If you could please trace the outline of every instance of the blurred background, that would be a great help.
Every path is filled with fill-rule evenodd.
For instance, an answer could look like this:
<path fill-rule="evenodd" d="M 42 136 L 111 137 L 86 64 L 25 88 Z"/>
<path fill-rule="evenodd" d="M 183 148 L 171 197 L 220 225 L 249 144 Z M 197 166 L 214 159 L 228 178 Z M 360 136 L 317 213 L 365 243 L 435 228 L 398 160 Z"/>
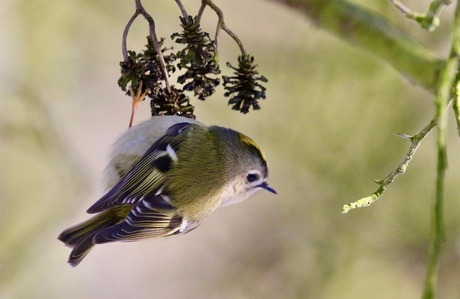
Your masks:
<path fill-rule="evenodd" d="M 194 101 L 196 115 L 201 122 L 231 127 L 254 138 L 265 149 L 270 169 L 270 183 L 279 191 L 277 196 L 261 192 L 246 202 L 216 211 L 196 230 L 184 236 L 130 243 L 114 243 L 96 247 L 76 269 L 66 263 L 70 250 L 55 238 L 65 228 L 87 219 L 86 209 L 103 194 L 102 173 L 110 144 L 127 128 L 131 101 L 117 86 L 121 57 L 121 34 L 134 9 L 133 1 L 101 0 L 97 1 L 3 0 L 0 6 L 0 193 L 0 298 L 344 298 L 419 298 L 422 290 L 430 233 L 430 209 L 434 196 L 436 159 L 434 133 L 424 141 L 405 175 L 398 177 L 381 200 L 370 207 L 340 215 L 342 205 L 372 193 L 377 187 L 372 180 L 384 178 L 402 159 L 410 144 L 394 133 L 416 134 L 433 116 L 433 95 L 411 84 L 385 63 L 312 25 L 298 12 L 271 1 L 253 0 L 215 1 L 224 11 L 227 25 L 240 36 L 249 52 L 255 56 L 260 72 L 268 77 L 267 100 L 261 103 L 262 110 L 243 115 L 229 108 L 221 90 L 205 102 Z M 449 152 L 450 159 L 445 207 L 446 237 L 439 275 L 438 298 L 460 298 L 460 207 L 458 181 L 460 176 L 459 141 L 455 126 L 451 121 Z M 425 45 L 443 58 L 449 52 L 453 5 L 442 12 L 440 28 L 429 34 L 405 19 L 384 0 L 357 2 L 384 15 L 415 36 Z M 179 12 L 173 0 L 144 1 L 144 5 L 156 20 L 158 35 L 169 39 L 170 34 L 179 30 Z M 128 48 L 138 50 L 144 46 L 148 26 L 140 17 L 129 32 Z M 235 64 L 239 49 L 228 37 L 221 34 L 220 59 Z M 136 122 L 146 119 L 150 116 L 149 102 L 143 102 L 138 110 Z M 217 17 L 208 9 L 202 23 L 213 32 Z M 404 1 L 408 6 L 424 12 L 430 1 Z M 183 1 L 191 15 L 197 11 L 199 1 Z"/>

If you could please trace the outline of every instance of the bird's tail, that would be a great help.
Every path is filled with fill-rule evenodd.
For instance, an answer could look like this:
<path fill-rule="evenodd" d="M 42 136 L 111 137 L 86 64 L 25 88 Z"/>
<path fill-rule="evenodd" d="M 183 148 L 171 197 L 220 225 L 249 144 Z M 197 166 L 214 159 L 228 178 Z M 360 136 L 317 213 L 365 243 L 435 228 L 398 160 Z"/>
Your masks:
<path fill-rule="evenodd" d="M 90 251 L 94 245 L 93 239 L 96 234 L 103 229 L 116 224 L 123 220 L 127 213 L 126 207 L 121 206 L 106 210 L 81 223 L 64 230 L 58 237 L 60 241 L 64 242 L 66 246 L 73 248 L 68 259 L 68 263 L 73 267 L 77 266 Z"/>

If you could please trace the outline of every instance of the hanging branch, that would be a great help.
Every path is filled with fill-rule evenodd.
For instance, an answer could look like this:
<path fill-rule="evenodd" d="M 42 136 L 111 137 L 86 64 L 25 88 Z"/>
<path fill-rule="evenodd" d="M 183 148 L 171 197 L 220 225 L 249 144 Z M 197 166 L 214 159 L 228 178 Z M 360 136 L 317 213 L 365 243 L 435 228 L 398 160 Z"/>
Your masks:
<path fill-rule="evenodd" d="M 175 0 L 176 3 L 181 11 L 183 18 L 188 18 L 188 14 L 185 8 L 180 0 Z"/>
<path fill-rule="evenodd" d="M 129 63 L 129 56 L 127 48 L 127 39 L 129 32 L 131 26 L 136 18 L 140 15 L 144 16 L 147 21 L 149 25 L 149 36 L 152 41 L 161 66 L 161 71 L 163 75 L 164 81 L 167 89 L 170 91 L 169 75 L 168 74 L 163 54 L 162 55 L 161 45 L 156 34 L 155 24 L 154 20 L 150 14 L 145 10 L 140 0 L 135 0 L 136 10 L 132 17 L 130 19 L 125 27 L 123 34 L 122 41 L 122 52 L 123 58 L 125 63 Z"/>
<path fill-rule="evenodd" d="M 132 51 L 127 51 L 127 40 L 130 28 L 137 17 L 142 14 L 149 24 L 149 35 L 155 49 L 155 55 L 158 59 L 162 75 L 162 79 L 165 83 L 167 91 L 171 93 L 171 88 L 169 82 L 169 77 L 163 55 L 161 49 L 161 45 L 156 35 L 154 20 L 142 5 L 141 0 L 135 0 L 136 10 L 125 27 L 122 38 L 122 48 L 123 62 L 121 63 L 122 75 L 118 83 L 123 90 L 127 90 L 127 84 L 130 83 L 128 94 L 132 97 L 132 103 L 129 127 L 132 127 L 135 112 L 139 103 L 145 99 L 146 95 L 152 92 L 152 88 L 148 84 L 144 84 L 144 77 L 149 76 L 146 72 L 150 72 L 139 61 L 143 58 Z"/>
<path fill-rule="evenodd" d="M 206 3 L 202 2 L 197 14 L 197 21 L 200 22 L 201 22 L 201 18 L 207 5 Z"/>
<path fill-rule="evenodd" d="M 216 56 L 218 51 L 218 43 L 220 31 L 223 30 L 233 39 L 240 49 L 241 54 L 238 58 L 238 66 L 234 67 L 228 62 L 227 66 L 234 70 L 233 76 L 223 76 L 223 84 L 226 91 L 223 96 L 230 97 L 228 102 L 232 107 L 233 110 L 237 110 L 244 114 L 248 113 L 251 107 L 254 110 L 259 110 L 260 106 L 258 101 L 266 98 L 264 83 L 268 81 L 264 76 L 260 75 L 256 69 L 257 65 L 254 64 L 254 57 L 247 53 L 242 42 L 236 34 L 227 27 L 224 20 L 224 16 L 220 8 L 211 1 L 213 0 L 202 0 L 202 4 L 199 11 L 198 17 L 200 18 L 206 6 L 208 6 L 218 15 L 218 21 L 215 36 L 215 40 Z"/>
<path fill-rule="evenodd" d="M 139 9 L 138 11 L 137 9 L 135 12 L 128 22 L 123 32 L 122 43 L 122 52 L 123 58 L 125 62 L 128 62 L 129 58 L 128 56 L 127 43 L 127 39 L 130 28 L 134 21 L 140 13 Z"/>
<path fill-rule="evenodd" d="M 218 40 L 220 29 L 230 35 L 237 44 L 242 54 L 238 58 L 238 67 L 227 65 L 235 71 L 232 77 L 222 76 L 225 90 L 224 96 L 230 97 L 229 103 L 233 109 L 246 113 L 251 109 L 255 110 L 260 109 L 258 99 L 265 99 L 265 88 L 261 82 L 267 82 L 265 77 L 258 74 L 253 56 L 248 55 L 240 39 L 225 25 L 223 13 L 211 0 L 203 0 L 196 16 L 190 16 L 181 0 L 175 0 L 181 13 L 180 17 L 182 32 L 172 34 L 171 39 L 182 47 L 179 51 L 172 52 L 173 48 L 162 48 L 164 40 L 157 38 L 154 19 L 144 8 L 140 0 L 135 0 L 136 10 L 129 20 L 123 32 L 122 48 L 123 60 L 120 64 L 121 68 L 121 76 L 118 82 L 123 91 L 132 97 L 132 107 L 129 127 L 131 126 L 138 103 L 144 100 L 146 96 L 151 97 L 151 106 L 152 116 L 159 115 L 180 115 L 195 118 L 193 112 L 194 108 L 191 104 L 187 93 L 191 92 L 197 99 L 204 100 L 215 93 L 216 88 L 221 82 L 217 51 Z M 139 15 L 143 16 L 149 24 L 149 35 L 145 49 L 138 53 L 127 49 L 127 40 L 131 26 Z M 210 39 L 210 34 L 202 30 L 200 22 L 204 11 L 208 5 L 218 16 L 218 22 L 214 40 Z M 181 72 L 174 86 L 169 84 L 169 73 Z"/>
<path fill-rule="evenodd" d="M 215 92 L 215 88 L 220 84 L 220 79 L 216 77 L 221 72 L 217 61 L 215 44 L 210 38 L 208 33 L 203 31 L 196 17 L 187 16 L 186 18 L 182 17 L 180 18 L 183 31 L 180 33 L 175 33 L 170 37 L 177 43 L 185 47 L 176 53 L 179 62 L 177 66 L 179 70 L 184 70 L 185 72 L 177 78 L 177 82 L 184 85 L 182 91 L 190 91 L 194 93 L 194 96 L 201 100 L 204 100 Z"/>
<path fill-rule="evenodd" d="M 128 63 L 129 59 L 129 56 L 127 48 L 127 39 L 129 32 L 130 28 L 134 21 L 140 13 L 140 12 L 141 11 L 137 10 L 135 12 L 128 22 L 123 32 L 122 41 L 122 53 L 125 63 Z M 146 95 L 139 94 L 133 90 L 131 85 L 130 90 L 130 91 L 132 98 L 132 105 L 129 123 L 129 127 L 132 127 L 135 112 L 137 108 L 138 103 L 144 99 Z M 142 88 L 142 86 L 139 90 L 139 92 Z"/>
<path fill-rule="evenodd" d="M 237 35 L 232 32 L 226 25 L 224 21 L 224 16 L 220 8 L 216 5 L 210 0 L 202 0 L 202 6 L 205 5 L 209 6 L 216 13 L 218 17 L 218 22 L 216 30 L 215 37 L 216 51 L 218 51 L 218 37 L 221 29 L 225 31 L 237 44 L 243 56 L 246 56 L 247 54 L 243 44 Z M 205 8 L 200 9 L 201 10 Z"/>
<path fill-rule="evenodd" d="M 135 0 L 136 6 L 136 11 L 139 11 L 140 14 L 144 16 L 144 17 L 147 21 L 149 25 L 150 38 L 152 39 L 155 49 L 156 50 L 161 67 L 162 72 L 164 77 L 165 84 L 168 91 L 169 92 L 171 92 L 171 88 L 169 82 L 169 76 L 166 69 L 166 65 L 164 59 L 161 49 L 161 46 L 156 34 L 155 24 L 154 20 L 151 16 L 144 8 L 141 2 L 141 0 Z"/>

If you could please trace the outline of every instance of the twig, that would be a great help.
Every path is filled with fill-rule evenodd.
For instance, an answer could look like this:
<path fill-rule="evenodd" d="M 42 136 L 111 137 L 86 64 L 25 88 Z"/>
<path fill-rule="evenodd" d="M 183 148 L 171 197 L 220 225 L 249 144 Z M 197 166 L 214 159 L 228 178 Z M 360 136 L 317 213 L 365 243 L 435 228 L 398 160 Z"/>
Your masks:
<path fill-rule="evenodd" d="M 455 116 L 457 127 L 457 131 L 460 137 L 460 76 L 458 73 L 456 77 L 454 83 L 452 96 L 453 98 L 453 108 Z M 455 13 L 455 18 L 453 38 L 452 47 L 452 51 L 457 57 L 460 56 L 460 21 L 458 15 L 459 11 L 458 4 Z"/>
<path fill-rule="evenodd" d="M 201 22 L 201 18 L 206 7 L 207 6 L 206 3 L 202 2 L 197 14 L 197 22 L 199 23 Z"/>
<path fill-rule="evenodd" d="M 163 55 L 161 51 L 161 46 L 156 35 L 155 24 L 154 20 L 150 14 L 146 11 L 142 5 L 141 0 L 135 0 L 136 9 L 134 13 L 129 20 L 123 32 L 122 41 L 122 53 L 125 64 L 129 61 L 129 57 L 127 47 L 127 40 L 130 28 L 137 17 L 141 14 L 146 19 L 149 25 L 149 34 L 155 48 L 163 77 L 167 91 L 171 94 L 171 88 L 169 82 L 169 78 L 164 59 Z M 129 127 L 131 127 L 133 123 L 134 116 L 138 103 L 143 100 L 147 94 L 151 92 L 149 88 L 147 88 L 142 92 L 142 81 L 141 79 L 138 89 L 134 90 L 132 84 L 129 89 L 132 99 L 132 109 L 130 118 Z M 181 2 L 177 0 L 179 3 Z"/>
<path fill-rule="evenodd" d="M 408 166 L 425 136 L 438 124 L 435 117 L 430 123 L 423 128 L 419 133 L 413 136 L 409 136 L 401 134 L 398 134 L 399 136 L 410 140 L 411 144 L 407 153 L 402 162 L 382 180 L 376 180 L 375 182 L 379 184 L 379 188 L 373 193 L 369 196 L 360 199 L 354 202 L 347 204 L 342 207 L 342 214 L 346 214 L 351 210 L 357 208 L 366 207 L 370 205 L 374 202 L 378 200 L 384 193 L 389 185 L 394 181 L 399 174 L 404 174 Z"/>
<path fill-rule="evenodd" d="M 457 131 L 460 137 L 460 77 L 457 77 L 455 87 L 454 85 L 453 102 L 453 108 L 455 116 L 457 127 Z"/>
<path fill-rule="evenodd" d="M 242 55 L 246 56 L 247 54 L 242 42 L 241 41 L 237 35 L 235 34 L 225 25 L 224 18 L 223 14 L 219 7 L 214 4 L 211 0 L 202 0 L 202 4 L 205 4 L 211 7 L 217 15 L 218 17 L 218 22 L 216 30 L 215 39 L 216 51 L 217 53 L 218 45 L 218 36 L 220 32 L 221 28 L 223 30 L 236 42 L 240 49 Z"/>
<path fill-rule="evenodd" d="M 180 0 L 175 0 L 176 3 L 180 9 L 183 17 L 186 18 L 188 17 L 188 14 L 185 8 Z"/>
<path fill-rule="evenodd" d="M 428 13 L 419 13 L 414 11 L 410 9 L 399 1 L 397 0 L 389 0 L 395 7 L 409 19 L 415 20 L 418 23 L 425 29 L 429 31 L 432 31 L 438 27 L 440 23 L 439 19 L 439 15 L 441 10 L 443 6 L 448 6 L 451 2 L 450 0 L 436 0 L 432 1 L 427 12 Z"/>
<path fill-rule="evenodd" d="M 161 51 L 161 46 L 158 40 L 156 33 L 155 24 L 154 20 L 150 14 L 145 10 L 141 2 L 141 0 L 135 0 L 136 7 L 136 11 L 140 12 L 138 13 L 142 15 L 143 15 L 149 24 L 149 27 L 150 37 L 152 40 L 159 59 L 160 64 L 166 87 L 169 93 L 170 91 L 171 93 L 171 88 L 169 82 L 169 77 L 166 68 L 166 66 L 163 55 Z"/>
<path fill-rule="evenodd" d="M 122 52 L 123 58 L 125 62 L 128 62 L 129 56 L 128 58 L 127 43 L 127 39 L 130 28 L 132 24 L 137 17 L 140 13 L 137 9 L 135 12 L 128 22 L 123 32 L 122 43 Z"/>

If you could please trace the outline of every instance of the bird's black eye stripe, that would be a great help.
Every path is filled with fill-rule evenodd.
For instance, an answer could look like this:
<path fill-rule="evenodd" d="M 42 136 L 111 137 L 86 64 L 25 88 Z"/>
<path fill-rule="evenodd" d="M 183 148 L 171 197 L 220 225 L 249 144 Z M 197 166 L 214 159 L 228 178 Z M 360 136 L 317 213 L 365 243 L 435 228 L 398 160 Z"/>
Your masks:
<path fill-rule="evenodd" d="M 248 174 L 246 178 L 247 182 L 249 182 L 250 183 L 255 181 L 258 180 L 259 176 L 259 175 L 251 173 L 252 174 Z"/>

